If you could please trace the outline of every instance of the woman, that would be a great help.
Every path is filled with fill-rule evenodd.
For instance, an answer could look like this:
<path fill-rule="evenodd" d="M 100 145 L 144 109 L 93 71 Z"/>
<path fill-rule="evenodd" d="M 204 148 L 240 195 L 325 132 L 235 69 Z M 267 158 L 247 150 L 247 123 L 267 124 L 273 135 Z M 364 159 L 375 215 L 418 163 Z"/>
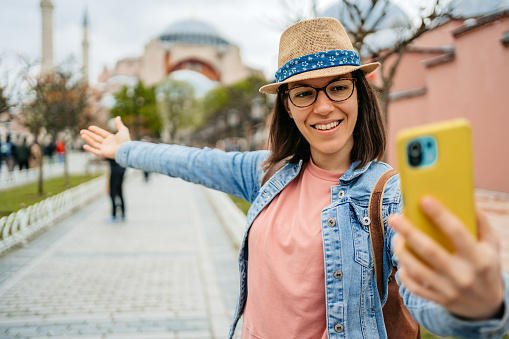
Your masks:
<path fill-rule="evenodd" d="M 191 148 L 173 145 L 155 145 L 130 141 L 129 132 L 117 117 L 118 133 L 114 135 L 93 126 L 81 133 L 88 145 L 84 148 L 95 154 L 116 159 L 120 164 L 177 177 L 238 196 L 251 202 L 244 241 L 240 251 L 239 264 L 241 279 L 240 295 L 234 320 L 230 332 L 230 338 L 240 317 L 244 313 L 242 338 L 386 338 L 381 302 L 387 299 L 387 285 L 379 298 L 374 277 L 368 230 L 363 224 L 370 193 L 376 181 L 390 166 L 379 161 L 385 149 L 385 128 L 376 95 L 364 76 L 378 67 L 377 63 L 362 65 L 344 29 L 337 20 L 328 17 L 300 22 L 288 28 L 281 37 L 276 83 L 261 87 L 260 92 L 278 94 L 270 126 L 270 152 L 227 153 L 217 150 Z M 467 337 L 499 336 L 509 328 L 509 319 L 505 306 L 508 299 L 507 278 L 502 275 L 496 240 L 482 213 L 478 213 L 479 241 L 471 238 L 458 220 L 436 201 L 429 198 L 422 201 L 423 210 L 454 242 L 458 251 L 451 256 L 416 229 L 402 216 L 394 215 L 390 221 L 392 228 L 385 226 L 384 282 L 389 277 L 392 265 L 399 265 L 398 278 L 405 303 L 417 321 L 440 335 Z M 401 205 L 398 177 L 393 177 L 388 183 L 384 194 L 383 217 L 399 212 Z M 287 163 L 260 188 L 266 169 L 287 158 Z M 429 261 L 424 265 L 404 247 L 406 241 Z"/>

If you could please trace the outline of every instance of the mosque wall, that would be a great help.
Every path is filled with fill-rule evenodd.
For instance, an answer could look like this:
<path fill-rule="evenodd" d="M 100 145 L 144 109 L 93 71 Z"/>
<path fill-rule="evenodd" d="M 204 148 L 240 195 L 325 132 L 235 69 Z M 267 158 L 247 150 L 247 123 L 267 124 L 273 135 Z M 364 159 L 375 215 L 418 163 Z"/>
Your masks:
<path fill-rule="evenodd" d="M 222 77 L 222 83 L 226 85 L 230 85 L 248 77 L 251 73 L 249 69 L 241 63 L 240 49 L 235 45 L 228 45 L 228 52 L 224 54 L 220 60 L 221 61 Z"/>
<path fill-rule="evenodd" d="M 150 41 L 145 47 L 143 55 L 138 58 L 127 58 L 118 62 L 114 71 L 110 76 L 121 75 L 137 77 L 147 85 L 152 86 L 161 82 L 165 76 L 174 71 L 182 69 L 188 69 L 196 71 L 206 76 L 211 80 L 218 81 L 226 85 L 230 85 L 243 79 L 254 73 L 263 75 L 262 71 L 251 70 L 242 63 L 239 49 L 236 45 L 230 44 L 219 36 L 213 28 L 204 23 L 189 20 L 173 24 L 169 29 L 160 36 Z M 102 72 L 102 81 L 108 81 L 104 79 L 109 72 Z"/>
<path fill-rule="evenodd" d="M 172 67 L 187 60 L 198 60 L 206 64 L 211 65 L 209 66 L 220 74 L 222 70 L 218 55 L 218 48 L 214 46 L 198 45 L 174 44 L 169 50 L 171 57 L 171 61 Z"/>
<path fill-rule="evenodd" d="M 145 46 L 144 54 L 141 58 L 141 65 L 139 77 L 145 85 L 149 86 L 153 86 L 161 82 L 166 74 L 166 54 L 159 39 L 154 39 Z"/>

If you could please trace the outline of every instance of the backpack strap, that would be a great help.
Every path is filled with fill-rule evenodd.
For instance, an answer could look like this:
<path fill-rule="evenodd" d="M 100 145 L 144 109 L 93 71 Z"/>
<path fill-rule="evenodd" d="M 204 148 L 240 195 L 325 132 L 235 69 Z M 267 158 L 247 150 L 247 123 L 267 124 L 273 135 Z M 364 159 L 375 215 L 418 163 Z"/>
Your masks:
<path fill-rule="evenodd" d="M 382 215 L 382 204 L 384 191 L 389 179 L 399 172 L 393 169 L 392 169 L 386 172 L 379 178 L 372 191 L 370 197 L 368 211 L 368 217 L 370 220 L 370 226 L 369 228 L 371 243 L 374 265 L 375 276 L 380 299 L 382 297 L 383 275 L 383 257 L 384 239 L 385 235 L 384 231 Z"/>
<path fill-rule="evenodd" d="M 278 171 L 283 168 L 286 163 L 286 159 L 284 159 L 276 163 L 269 167 L 267 171 L 265 173 L 262 178 L 261 185 L 262 186 Z"/>

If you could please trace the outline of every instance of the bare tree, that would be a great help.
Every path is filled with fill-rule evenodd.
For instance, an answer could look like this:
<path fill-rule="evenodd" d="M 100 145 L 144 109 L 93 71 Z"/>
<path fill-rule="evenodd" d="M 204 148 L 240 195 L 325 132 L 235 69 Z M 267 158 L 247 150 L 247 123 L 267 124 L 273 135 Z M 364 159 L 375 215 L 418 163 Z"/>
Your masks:
<path fill-rule="evenodd" d="M 374 0 L 366 1 L 342 0 L 341 12 L 337 14 L 351 37 L 353 44 L 363 57 L 375 60 L 381 64 L 380 69 L 381 84 L 377 88 L 380 94 L 382 109 L 387 118 L 390 92 L 396 72 L 404 54 L 415 40 L 438 25 L 454 17 L 455 1 L 434 0 L 425 6 L 416 9 L 418 13 L 414 18 L 405 18 L 400 10 L 389 0 Z M 382 29 L 388 35 L 389 45 L 379 44 Z"/>
<path fill-rule="evenodd" d="M 19 87 L 21 92 L 19 96 L 21 112 L 20 119 L 34 136 L 36 145 L 42 149 L 40 139 L 43 134 L 48 133 L 55 139 L 58 133 L 64 132 L 64 142 L 68 143 L 79 131 L 83 125 L 82 116 L 88 104 L 87 95 L 87 84 L 83 82 L 81 76 L 66 65 L 57 67 L 55 72 L 42 76 L 36 73 L 35 67 L 37 63 L 26 59 L 19 78 L 21 83 Z M 43 195 L 43 162 L 41 161 L 39 167 L 39 175 L 38 194 Z M 70 186 L 69 178 L 67 152 L 65 152 L 64 161 L 64 177 L 65 185 Z"/>
<path fill-rule="evenodd" d="M 11 106 L 9 102 L 9 99 L 5 90 L 5 88 L 0 86 L 0 113 L 7 111 Z"/>
<path fill-rule="evenodd" d="M 8 110 L 12 107 L 11 96 L 9 85 L 9 73 L 6 71 L 2 70 L 2 79 L 0 79 L 0 114 Z M 1 55 L 0 58 L 0 66 L 2 66 L 3 57 Z"/>
<path fill-rule="evenodd" d="M 43 85 L 34 74 L 34 70 L 36 62 L 27 58 L 20 58 L 23 65 L 18 77 L 18 95 L 19 101 L 18 106 L 21 111 L 17 118 L 26 126 L 34 137 L 34 143 L 42 150 L 41 146 L 39 142 L 41 136 L 45 131 L 46 122 L 44 112 L 49 108 L 43 106 L 44 101 L 41 102 L 40 94 L 43 90 L 36 90 L 43 87 Z M 43 176 L 43 161 L 40 161 L 39 166 L 38 187 L 37 191 L 39 195 L 44 195 Z M 39 102 L 39 105 L 33 105 L 34 102 Z"/>
<path fill-rule="evenodd" d="M 354 47 L 359 53 L 363 59 L 368 59 L 380 62 L 381 85 L 375 86 L 380 94 L 382 109 L 387 117 L 390 92 L 397 69 L 404 54 L 408 49 L 409 45 L 419 37 L 439 24 L 454 17 L 453 12 L 458 0 L 431 0 L 424 6 L 416 8 L 416 16 L 411 18 L 389 0 L 341 0 L 325 15 L 337 18 L 343 25 L 350 36 Z M 291 23 L 301 20 L 301 17 L 290 11 L 285 11 L 286 22 Z M 390 41 L 389 45 L 382 43 Z"/>

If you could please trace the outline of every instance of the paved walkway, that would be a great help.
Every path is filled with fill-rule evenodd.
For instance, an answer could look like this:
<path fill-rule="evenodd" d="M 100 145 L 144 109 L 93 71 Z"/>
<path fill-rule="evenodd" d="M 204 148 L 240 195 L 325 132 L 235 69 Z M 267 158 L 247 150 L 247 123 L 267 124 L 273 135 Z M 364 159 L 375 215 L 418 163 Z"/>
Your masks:
<path fill-rule="evenodd" d="M 237 253 L 210 204 L 203 188 L 180 180 L 152 174 L 149 182 L 145 183 L 140 175 L 135 175 L 124 185 L 128 219 L 124 222 L 106 223 L 110 208 L 109 198 L 104 196 L 30 242 L 26 247 L 15 250 L 0 259 L 0 338 L 66 338 L 71 339 L 158 338 L 165 339 L 190 338 L 194 339 L 225 338 L 235 306 L 238 288 Z M 504 269 L 509 273 L 509 194 L 495 194 L 481 191 L 476 195 L 480 206 L 487 211 L 491 222 L 501 240 Z"/>
<path fill-rule="evenodd" d="M 23 248 L 17 249 L 0 259 L 0 338 L 172 338 L 225 338 L 235 306 L 238 288 L 237 251 L 223 230 L 201 187 L 180 180 L 152 174 L 148 183 L 143 182 L 142 177 L 135 174 L 125 185 L 125 196 L 127 207 L 127 218 L 125 222 L 109 223 L 105 221 L 110 211 L 109 198 L 105 196 L 38 237 Z"/>

